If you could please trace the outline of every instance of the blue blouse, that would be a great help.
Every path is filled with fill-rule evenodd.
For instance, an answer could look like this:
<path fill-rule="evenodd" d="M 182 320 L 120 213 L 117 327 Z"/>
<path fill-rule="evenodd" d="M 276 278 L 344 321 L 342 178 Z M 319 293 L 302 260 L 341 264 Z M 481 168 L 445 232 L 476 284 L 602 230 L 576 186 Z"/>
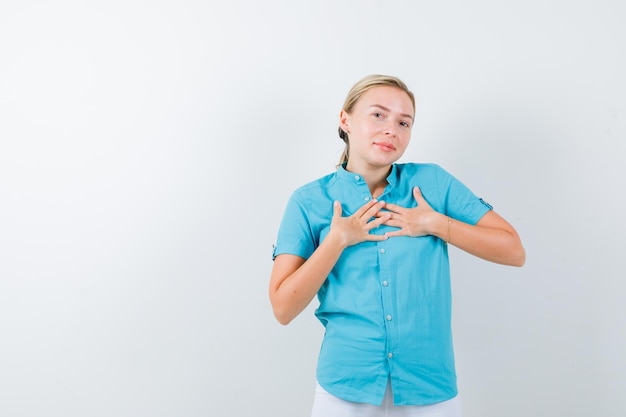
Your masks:
<path fill-rule="evenodd" d="M 383 399 L 387 383 L 391 381 L 395 405 L 421 405 L 444 401 L 457 396 L 456 377 L 451 329 L 451 291 L 447 244 L 435 236 L 413 237 L 395 237 L 379 242 L 363 242 L 346 248 L 318 293 L 319 305 L 315 314 L 326 329 L 317 364 L 317 378 L 320 385 L 331 394 L 344 400 L 380 405 Z M 349 216 L 372 197 L 367 185 L 361 177 L 340 167 L 337 171 L 297 189 L 290 198 L 283 217 L 273 255 L 289 253 L 307 259 L 329 232 L 334 200 L 341 201 L 344 216 Z M 379 199 L 409 208 L 417 205 L 412 192 L 413 186 L 419 186 L 424 197 L 434 210 L 466 223 L 475 224 L 492 208 L 450 174 L 436 164 L 393 164 L 387 180 L 388 184 Z M 383 225 L 370 232 L 382 234 L 395 228 Z"/>

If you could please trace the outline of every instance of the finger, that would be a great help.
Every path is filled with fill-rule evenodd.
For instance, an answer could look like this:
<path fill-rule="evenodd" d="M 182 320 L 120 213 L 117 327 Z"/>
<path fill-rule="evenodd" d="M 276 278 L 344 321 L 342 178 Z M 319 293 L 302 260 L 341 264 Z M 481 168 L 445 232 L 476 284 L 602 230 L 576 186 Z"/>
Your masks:
<path fill-rule="evenodd" d="M 402 228 L 403 224 L 403 222 L 396 220 L 392 218 L 388 218 L 384 223 L 386 225 L 392 227 Z"/>
<path fill-rule="evenodd" d="M 338 218 L 340 218 L 342 215 L 342 208 L 341 203 L 337 200 L 336 199 L 333 203 L 333 219 Z"/>
<path fill-rule="evenodd" d="M 382 241 L 387 240 L 389 236 L 386 234 L 379 235 L 375 234 L 368 234 L 367 238 L 364 240 L 369 241 Z"/>
<path fill-rule="evenodd" d="M 404 207 L 391 203 L 386 203 L 384 208 L 391 212 L 398 213 L 406 209 Z"/>
<path fill-rule="evenodd" d="M 413 188 L 413 195 L 415 199 L 418 204 L 418 206 L 421 205 L 422 201 L 424 201 L 424 199 L 421 193 L 420 187 L 416 186 L 414 187 Z"/>
<path fill-rule="evenodd" d="M 420 188 L 417 186 L 413 188 L 413 194 L 415 199 L 419 206 L 430 208 L 432 208 L 431 207 L 426 200 L 423 195 Z"/>
<path fill-rule="evenodd" d="M 391 216 L 391 213 L 387 212 L 380 212 L 376 214 L 375 219 L 369 222 L 368 225 L 368 229 L 370 230 L 378 227 L 383 224 L 386 224 L 389 220 Z"/>
<path fill-rule="evenodd" d="M 359 208 L 354 214 L 354 216 L 358 217 L 362 217 L 366 212 L 378 203 L 378 200 L 374 199 L 371 199 Z"/>
<path fill-rule="evenodd" d="M 390 219 L 394 217 L 395 214 L 397 217 L 397 213 L 394 213 L 390 211 L 385 210 L 381 210 L 377 212 L 374 217 L 379 218 L 383 216 L 384 216 L 388 219 Z"/>
<path fill-rule="evenodd" d="M 362 218 L 364 218 L 368 220 L 377 215 L 385 205 L 386 203 L 383 201 L 378 201 L 365 210 L 362 214 Z"/>
<path fill-rule="evenodd" d="M 384 234 L 388 237 L 405 236 L 408 234 L 406 232 L 401 229 L 395 231 L 387 232 Z"/>

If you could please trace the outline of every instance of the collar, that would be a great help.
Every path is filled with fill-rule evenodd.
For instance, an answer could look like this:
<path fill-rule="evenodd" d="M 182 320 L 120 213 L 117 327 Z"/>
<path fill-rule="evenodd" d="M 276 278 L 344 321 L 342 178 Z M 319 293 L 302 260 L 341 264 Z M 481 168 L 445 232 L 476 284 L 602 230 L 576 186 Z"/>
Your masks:
<path fill-rule="evenodd" d="M 356 173 L 347 171 L 346 168 L 347 163 L 343 163 L 342 165 L 338 167 L 336 175 L 339 179 L 347 181 L 354 183 L 365 183 L 361 175 Z M 397 180 L 398 170 L 396 163 L 392 164 L 390 172 L 386 179 L 389 185 L 394 186 Z"/>

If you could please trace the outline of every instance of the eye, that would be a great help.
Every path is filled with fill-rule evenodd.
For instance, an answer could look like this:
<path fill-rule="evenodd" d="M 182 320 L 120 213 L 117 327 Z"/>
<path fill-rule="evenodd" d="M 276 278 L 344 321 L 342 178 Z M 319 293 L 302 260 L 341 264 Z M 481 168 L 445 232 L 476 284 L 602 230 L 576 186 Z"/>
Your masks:
<path fill-rule="evenodd" d="M 410 126 L 410 124 L 409 123 L 405 121 L 401 121 L 400 124 L 402 126 L 406 128 L 409 128 Z"/>
<path fill-rule="evenodd" d="M 383 116 L 383 114 L 379 112 L 374 112 L 373 115 L 375 118 L 382 118 Z"/>

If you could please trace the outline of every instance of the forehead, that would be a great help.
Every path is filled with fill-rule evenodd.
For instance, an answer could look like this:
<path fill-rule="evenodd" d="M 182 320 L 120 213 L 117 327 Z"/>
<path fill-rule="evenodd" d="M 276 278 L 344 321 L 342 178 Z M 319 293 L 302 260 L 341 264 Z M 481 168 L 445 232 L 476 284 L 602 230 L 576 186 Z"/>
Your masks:
<path fill-rule="evenodd" d="M 377 105 L 385 107 L 391 110 L 412 115 L 414 112 L 413 104 L 408 94 L 400 88 L 389 86 L 377 86 L 368 90 L 361 96 L 356 104 L 364 108 Z"/>

